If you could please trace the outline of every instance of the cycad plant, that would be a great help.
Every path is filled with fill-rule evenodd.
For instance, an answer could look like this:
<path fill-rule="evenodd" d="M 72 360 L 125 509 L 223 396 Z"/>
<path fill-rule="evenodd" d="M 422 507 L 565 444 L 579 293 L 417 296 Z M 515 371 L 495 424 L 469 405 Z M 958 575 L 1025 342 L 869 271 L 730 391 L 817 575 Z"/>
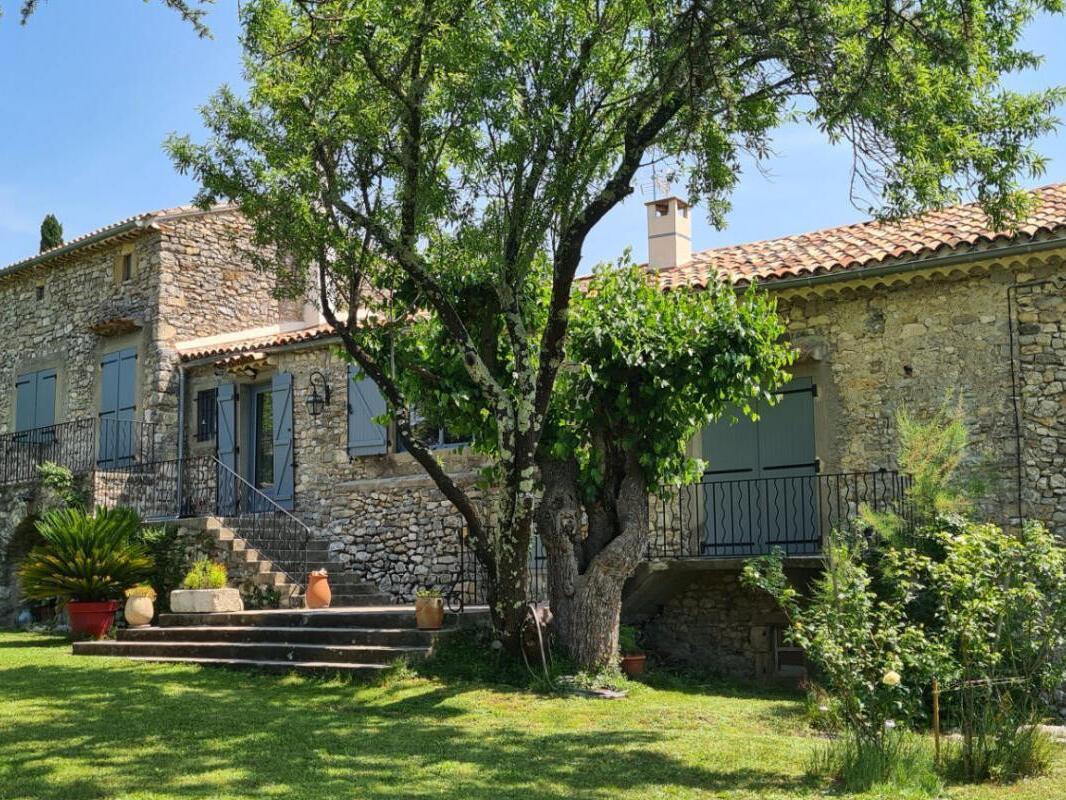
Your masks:
<path fill-rule="evenodd" d="M 35 525 L 46 543 L 32 550 L 18 571 L 20 586 L 27 599 L 57 598 L 64 601 L 97 602 L 120 599 L 126 589 L 151 577 L 154 562 L 144 545 L 134 540 L 134 535 L 142 522 L 135 512 L 127 508 L 99 509 L 91 515 L 79 509 L 65 508 L 49 512 Z"/>

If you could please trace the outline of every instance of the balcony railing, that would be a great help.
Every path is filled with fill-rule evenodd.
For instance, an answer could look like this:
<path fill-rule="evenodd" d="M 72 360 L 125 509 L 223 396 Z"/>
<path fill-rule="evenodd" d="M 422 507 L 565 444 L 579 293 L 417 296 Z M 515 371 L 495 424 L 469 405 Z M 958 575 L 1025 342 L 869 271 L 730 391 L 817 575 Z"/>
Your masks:
<path fill-rule="evenodd" d="M 862 507 L 867 506 L 876 511 L 892 511 L 907 518 L 906 490 L 911 478 L 894 471 L 875 471 L 737 480 L 717 480 L 708 475 L 698 483 L 684 487 L 667 501 L 653 501 L 653 527 L 648 555 L 650 559 L 751 557 L 778 549 L 791 556 L 816 556 L 821 554 L 826 536 L 833 530 L 843 528 L 855 522 Z"/>
<path fill-rule="evenodd" d="M 156 424 L 132 420 L 115 421 L 86 418 L 38 428 L 0 435 L 0 485 L 34 482 L 37 477 L 37 467 L 46 462 L 52 462 L 70 469 L 76 475 L 84 475 L 96 469 L 123 468 L 135 464 L 155 461 L 157 430 Z"/>

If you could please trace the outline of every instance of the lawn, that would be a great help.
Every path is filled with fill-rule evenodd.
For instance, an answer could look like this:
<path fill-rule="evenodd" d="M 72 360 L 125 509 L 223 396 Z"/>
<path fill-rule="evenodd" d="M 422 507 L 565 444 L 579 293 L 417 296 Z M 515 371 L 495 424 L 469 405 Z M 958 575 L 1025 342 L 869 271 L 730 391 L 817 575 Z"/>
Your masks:
<path fill-rule="evenodd" d="M 826 786 L 804 776 L 805 761 L 821 741 L 806 730 L 797 695 L 748 690 L 716 685 L 634 686 L 628 700 L 608 701 L 553 697 L 502 687 L 401 676 L 374 686 L 318 679 L 273 676 L 72 656 L 67 641 L 39 635 L 0 633 L 0 800 L 210 798 L 463 798 L 474 800 L 540 800 L 544 798 L 794 798 L 825 796 Z M 1006 787 L 955 787 L 950 798 L 1032 800 L 1066 797 L 1066 753 L 1058 751 L 1054 775 Z"/>

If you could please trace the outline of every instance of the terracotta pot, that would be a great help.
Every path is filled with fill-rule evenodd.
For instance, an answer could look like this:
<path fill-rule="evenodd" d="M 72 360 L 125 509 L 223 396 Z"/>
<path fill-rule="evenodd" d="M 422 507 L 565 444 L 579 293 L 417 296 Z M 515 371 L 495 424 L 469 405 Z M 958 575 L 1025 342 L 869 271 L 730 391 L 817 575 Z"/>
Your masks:
<path fill-rule="evenodd" d="M 130 627 L 140 627 L 149 625 L 153 619 L 154 613 L 154 607 L 152 598 L 144 596 L 127 597 L 124 608 L 124 615 L 126 620 Z"/>
<path fill-rule="evenodd" d="M 621 659 L 620 666 L 622 670 L 627 676 L 632 677 L 642 673 L 644 669 L 646 660 L 646 654 L 642 653 L 623 655 Z"/>
<path fill-rule="evenodd" d="M 76 635 L 87 636 L 94 638 L 103 638 L 113 625 L 118 606 L 118 601 L 90 602 L 79 602 L 73 601 L 66 604 L 72 633 Z"/>
<path fill-rule="evenodd" d="M 418 597 L 415 602 L 415 612 L 417 628 L 424 630 L 435 630 L 442 628 L 444 616 L 444 602 L 442 597 Z"/>
<path fill-rule="evenodd" d="M 307 589 L 305 595 L 305 604 L 307 608 L 315 609 L 320 608 L 328 608 L 331 602 L 332 595 L 328 580 L 328 576 L 321 574 L 311 574 L 309 576 Z"/>

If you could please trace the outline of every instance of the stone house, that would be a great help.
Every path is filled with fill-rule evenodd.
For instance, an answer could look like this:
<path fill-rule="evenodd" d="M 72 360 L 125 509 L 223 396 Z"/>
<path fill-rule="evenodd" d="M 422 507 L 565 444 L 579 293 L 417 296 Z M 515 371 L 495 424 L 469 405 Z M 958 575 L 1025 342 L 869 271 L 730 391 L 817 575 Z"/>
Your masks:
<path fill-rule="evenodd" d="M 358 379 L 314 309 L 274 299 L 271 281 L 247 265 L 247 230 L 236 210 L 221 208 L 205 212 L 184 209 L 140 215 L 0 271 L 0 312 L 10 334 L 0 347 L 0 519 L 0 553 L 7 553 L 0 579 L 0 616 L 17 606 L 10 570 L 23 540 L 13 533 L 32 508 L 28 466 L 47 456 L 81 468 L 99 501 L 134 504 L 148 517 L 193 520 L 219 516 L 257 548 L 271 585 L 298 584 L 309 565 L 321 563 L 350 584 L 345 600 L 409 601 L 416 586 L 438 586 L 469 602 L 478 600 L 471 554 L 463 550 L 459 518 L 388 429 L 373 421 L 385 408 L 374 384 Z M 624 618 L 642 626 L 650 646 L 668 657 L 725 672 L 764 677 L 798 668 L 802 658 L 778 641 L 780 619 L 769 603 L 738 588 L 740 559 L 781 545 L 798 580 L 813 573 L 827 531 L 853 518 L 860 503 L 891 508 L 902 500 L 906 479 L 896 471 L 894 411 L 903 402 L 918 412 L 934 412 L 950 389 L 959 396 L 994 477 L 985 513 L 1006 524 L 1039 518 L 1066 532 L 1066 269 L 1066 183 L 1036 190 L 1039 207 L 1018 233 L 989 232 L 979 208 L 958 206 L 894 224 L 864 223 L 755 243 L 691 252 L 689 207 L 674 197 L 648 203 L 649 265 L 665 288 L 698 288 L 719 279 L 772 291 L 799 356 L 792 380 L 756 423 L 712 424 L 690 447 L 710 463 L 703 481 L 654 506 L 655 527 L 649 557 L 627 585 Z M 459 481 L 473 485 L 480 462 L 439 430 L 440 457 Z M 542 577 L 542 553 L 530 554 L 534 577 Z"/>

